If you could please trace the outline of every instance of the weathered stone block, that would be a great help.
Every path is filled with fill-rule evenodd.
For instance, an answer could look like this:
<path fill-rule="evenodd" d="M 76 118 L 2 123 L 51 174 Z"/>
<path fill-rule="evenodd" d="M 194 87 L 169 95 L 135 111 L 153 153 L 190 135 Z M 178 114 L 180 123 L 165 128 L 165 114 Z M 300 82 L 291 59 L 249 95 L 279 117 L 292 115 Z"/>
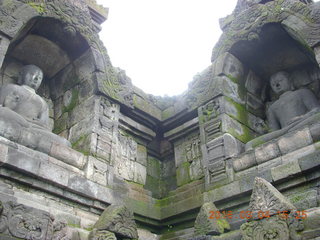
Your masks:
<path fill-rule="evenodd" d="M 39 173 L 41 159 L 37 157 L 33 156 L 31 156 L 22 151 L 15 149 L 9 148 L 8 153 L 7 159 L 6 163 L 10 165 L 15 168 L 19 169 L 20 171 L 24 171 L 30 174 L 30 173 L 33 174 L 38 175 Z"/>
<path fill-rule="evenodd" d="M 7 158 L 8 151 L 8 147 L 6 145 L 0 144 L 0 166 L 4 163 L 6 162 Z"/>
<path fill-rule="evenodd" d="M 86 157 L 83 154 L 76 151 L 68 147 L 58 144 L 53 143 L 51 148 L 50 155 L 65 162 L 66 163 L 76 167 L 82 170 L 87 161 Z"/>
<path fill-rule="evenodd" d="M 146 182 L 146 178 L 147 172 L 146 167 L 137 162 L 135 162 L 134 177 L 134 181 L 140 184 L 143 184 L 143 186 Z"/>
<path fill-rule="evenodd" d="M 2 66 L 2 64 L 6 54 L 8 47 L 10 43 L 9 39 L 3 35 L 1 33 L 0 35 L 0 69 Z"/>
<path fill-rule="evenodd" d="M 295 150 L 309 145 L 313 142 L 310 132 L 308 128 L 307 128 L 294 132 L 290 133 L 282 137 L 278 140 L 278 143 L 281 153 L 284 154 Z"/>
<path fill-rule="evenodd" d="M 244 68 L 242 64 L 236 57 L 231 54 L 227 52 L 218 57 L 213 64 L 213 68 L 212 70 L 214 75 L 219 76 L 223 75 L 226 76 L 230 77 L 233 79 L 237 82 L 243 77 L 244 72 Z"/>
<path fill-rule="evenodd" d="M 109 166 L 104 162 L 100 161 L 95 158 L 91 157 L 89 157 L 88 160 L 88 164 L 86 168 L 86 177 L 89 179 L 102 185 L 105 186 L 108 184 L 109 175 L 110 173 Z"/>
<path fill-rule="evenodd" d="M 276 142 L 270 142 L 266 144 L 264 144 L 254 149 L 255 152 L 256 161 L 259 165 L 260 164 L 269 160 L 272 159 L 279 157 L 281 155 L 280 150 Z"/>
<path fill-rule="evenodd" d="M 256 162 L 255 154 L 253 150 L 252 150 L 244 153 L 238 157 L 236 158 L 234 158 L 233 163 L 234 170 L 238 172 L 239 171 L 243 171 L 241 170 L 247 169 L 253 166 L 257 165 L 257 160 Z"/>
<path fill-rule="evenodd" d="M 300 165 L 299 167 L 298 161 L 292 161 L 283 165 L 272 168 L 271 171 L 272 177 L 274 181 L 276 181 L 287 178 L 301 172 Z"/>
<path fill-rule="evenodd" d="M 226 231 L 230 230 L 230 226 L 226 219 L 220 219 L 220 213 L 219 215 L 217 214 L 219 211 L 215 205 L 211 202 L 208 202 L 203 204 L 198 215 L 197 215 L 194 228 L 195 228 L 195 236 L 213 235 L 217 235 L 222 234 Z"/>
<path fill-rule="evenodd" d="M 39 176 L 49 181 L 51 181 L 62 186 L 66 187 L 68 184 L 69 175 L 69 171 L 68 171 L 65 169 L 50 162 L 50 158 L 49 161 L 42 161 L 40 165 L 39 174 Z"/>
<path fill-rule="evenodd" d="M 228 133 L 230 134 L 242 142 L 245 143 L 252 139 L 256 137 L 256 133 L 246 126 L 238 121 L 232 118 L 226 114 L 223 114 L 219 117 L 221 117 L 221 131 L 224 133 Z"/>
<path fill-rule="evenodd" d="M 317 152 L 311 153 L 311 154 L 304 157 L 300 157 L 302 158 L 298 159 L 299 165 L 302 171 L 304 171 L 312 168 L 317 167 L 320 165 L 320 160 L 319 162 L 320 156 L 320 151 L 315 151 Z"/>
<path fill-rule="evenodd" d="M 253 94 L 258 97 L 260 97 L 265 84 L 263 83 L 262 79 L 258 76 L 254 72 L 250 70 L 248 74 L 245 82 L 245 86 L 248 92 L 252 93 Z"/>
<path fill-rule="evenodd" d="M 188 163 L 184 163 L 178 167 L 176 171 L 177 183 L 178 186 L 181 186 L 189 182 L 190 182 L 191 178 L 190 180 L 189 170 L 190 172 L 190 164 Z"/>
<path fill-rule="evenodd" d="M 138 162 L 144 166 L 147 166 L 147 150 L 145 146 L 138 144 L 137 147 L 137 162 Z"/>

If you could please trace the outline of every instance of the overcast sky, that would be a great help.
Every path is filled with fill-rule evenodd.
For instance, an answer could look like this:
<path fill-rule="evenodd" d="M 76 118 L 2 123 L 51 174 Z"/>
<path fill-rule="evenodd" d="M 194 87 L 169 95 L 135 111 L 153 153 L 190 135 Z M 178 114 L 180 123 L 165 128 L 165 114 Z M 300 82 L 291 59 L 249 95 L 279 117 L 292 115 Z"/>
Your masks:
<path fill-rule="evenodd" d="M 217 41 L 222 32 L 219 27 L 219 18 L 224 17 L 232 12 L 236 4 L 236 0 L 227 0 L 223 1 L 213 0 L 96 0 L 101 4 L 109 8 L 109 16 L 107 21 L 103 25 L 103 29 L 100 35 L 108 51 L 113 65 L 122 68 L 132 80 L 133 84 L 140 88 L 146 92 L 156 95 L 176 95 L 181 93 L 187 89 L 188 84 L 196 73 L 200 72 L 210 65 L 210 61 L 212 49 Z"/>

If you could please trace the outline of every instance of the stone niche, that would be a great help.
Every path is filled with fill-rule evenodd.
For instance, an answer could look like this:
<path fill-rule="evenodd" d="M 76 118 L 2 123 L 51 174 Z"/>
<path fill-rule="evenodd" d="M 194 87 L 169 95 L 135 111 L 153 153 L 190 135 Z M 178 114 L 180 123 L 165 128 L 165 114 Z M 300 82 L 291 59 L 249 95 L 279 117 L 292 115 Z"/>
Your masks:
<path fill-rule="evenodd" d="M 19 71 L 23 65 L 34 64 L 42 69 L 44 73 L 44 79 L 37 93 L 46 100 L 49 106 L 50 124 L 52 131 L 71 141 L 72 144 L 77 143 L 80 137 L 72 133 L 72 128 L 78 123 L 90 114 L 84 111 L 84 105 L 89 103 L 88 99 L 94 90 L 93 75 L 95 68 L 90 62 L 89 44 L 80 35 L 68 30 L 61 22 L 52 18 L 36 18 L 29 21 L 26 25 L 14 39 L 9 46 L 8 50 L 1 69 L 1 78 L 0 85 L 11 83 L 17 83 Z"/>

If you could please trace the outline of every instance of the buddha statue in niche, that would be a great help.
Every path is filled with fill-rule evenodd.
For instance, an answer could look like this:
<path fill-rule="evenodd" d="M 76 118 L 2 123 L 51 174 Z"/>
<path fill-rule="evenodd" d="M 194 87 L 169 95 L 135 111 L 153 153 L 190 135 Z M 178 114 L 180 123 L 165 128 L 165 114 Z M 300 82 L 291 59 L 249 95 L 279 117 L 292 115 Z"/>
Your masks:
<path fill-rule="evenodd" d="M 279 97 L 276 101 L 272 103 L 267 111 L 267 119 L 269 126 L 271 132 L 250 141 L 246 145 L 246 150 L 249 150 L 260 144 L 281 136 L 286 133 L 317 122 L 320 118 L 320 106 L 319 102 L 311 90 L 305 88 L 296 90 L 293 90 L 293 86 L 289 78 L 289 73 L 281 71 L 272 75 L 270 79 L 270 84 L 272 89 Z"/>
<path fill-rule="evenodd" d="M 28 65 L 23 67 L 20 73 L 19 80 L 20 85 L 10 84 L 5 85 L 0 88 L 0 135 L 8 139 L 26 146 L 46 153 L 50 153 L 51 144 L 55 143 L 70 147 L 70 142 L 63 138 L 57 135 L 52 133 L 49 127 L 49 109 L 47 103 L 36 92 L 40 86 L 43 78 L 43 73 L 41 69 L 34 65 Z"/>

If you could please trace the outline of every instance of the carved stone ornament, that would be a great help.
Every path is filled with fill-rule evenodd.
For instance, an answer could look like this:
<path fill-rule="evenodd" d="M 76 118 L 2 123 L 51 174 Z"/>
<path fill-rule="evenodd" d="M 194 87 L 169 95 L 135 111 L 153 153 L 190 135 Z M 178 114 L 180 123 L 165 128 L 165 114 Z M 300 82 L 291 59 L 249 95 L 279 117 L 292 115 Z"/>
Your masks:
<path fill-rule="evenodd" d="M 271 216 L 283 211 L 295 211 L 296 207 L 287 199 L 274 187 L 268 182 L 262 178 L 256 177 L 249 207 L 249 212 L 250 210 L 253 214 L 254 219 L 259 219 L 257 214 L 259 211 L 264 212 L 269 211 L 269 215 Z"/>
<path fill-rule="evenodd" d="M 94 229 L 95 230 L 91 231 L 88 239 L 91 240 L 117 240 L 117 239 L 114 233 L 104 230 L 99 230 L 101 231 Z"/>
<path fill-rule="evenodd" d="M 230 230 L 230 226 L 226 219 L 217 219 L 213 217 L 214 218 L 210 217 L 215 213 L 219 211 L 216 207 L 212 202 L 208 202 L 203 204 L 198 215 L 197 216 L 194 227 L 195 229 L 195 236 L 214 235 L 219 235 L 225 232 Z"/>
<path fill-rule="evenodd" d="M 297 233 L 303 230 L 304 226 L 301 218 L 297 214 L 296 208 L 275 188 L 270 183 L 263 179 L 256 177 L 253 191 L 248 211 L 252 213 L 252 220 L 242 225 L 241 226 L 242 240 L 267 240 L 271 239 L 280 240 L 300 240 L 301 236 Z M 264 214 L 264 218 L 260 217 Z"/>
<path fill-rule="evenodd" d="M 298 240 L 302 239 L 298 232 L 303 230 L 304 226 L 301 219 L 297 219 L 295 215 L 292 213 L 288 215 L 275 215 L 271 217 L 246 223 L 241 226 L 242 240 Z"/>
<path fill-rule="evenodd" d="M 66 222 L 60 221 L 54 221 L 54 217 L 49 214 L 49 213 L 19 204 L 12 202 L 8 202 L 4 203 L 1 209 L 1 201 L 0 203 L 0 233 L 22 239 L 31 240 L 71 240 L 71 237 L 68 231 Z"/>
<path fill-rule="evenodd" d="M 94 226 L 94 230 L 95 229 L 99 232 L 106 230 L 116 234 L 117 236 L 121 236 L 123 238 L 134 239 L 138 239 L 138 235 L 136 223 L 135 223 L 133 214 L 127 207 L 123 206 L 116 205 L 112 205 L 107 208 L 104 211 Z M 100 240 L 100 238 L 96 238 L 98 239 Z"/>

